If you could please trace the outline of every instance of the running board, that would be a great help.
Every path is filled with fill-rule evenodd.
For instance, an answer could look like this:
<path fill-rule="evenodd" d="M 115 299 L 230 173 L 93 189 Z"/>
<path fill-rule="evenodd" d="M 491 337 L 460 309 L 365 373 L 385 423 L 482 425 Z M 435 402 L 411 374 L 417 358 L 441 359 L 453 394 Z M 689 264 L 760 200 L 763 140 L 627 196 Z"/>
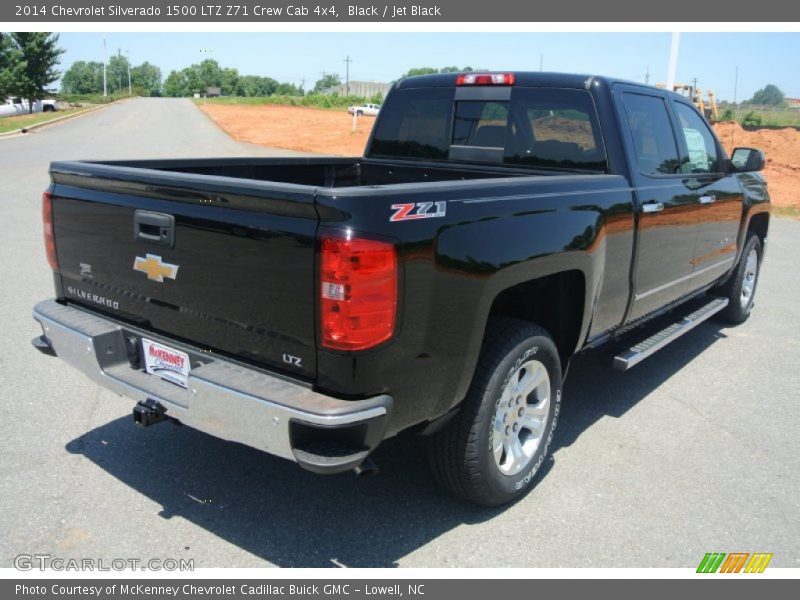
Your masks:
<path fill-rule="evenodd" d="M 730 301 L 726 298 L 717 298 L 662 330 L 641 341 L 626 351 L 614 357 L 612 366 L 617 370 L 626 371 L 694 328 L 725 308 Z"/>

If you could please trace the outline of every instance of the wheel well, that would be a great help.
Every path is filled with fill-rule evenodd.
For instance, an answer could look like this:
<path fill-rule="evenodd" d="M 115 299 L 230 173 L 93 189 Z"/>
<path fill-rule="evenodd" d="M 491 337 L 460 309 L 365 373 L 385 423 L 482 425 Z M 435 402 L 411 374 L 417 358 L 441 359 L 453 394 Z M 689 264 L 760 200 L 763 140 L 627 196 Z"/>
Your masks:
<path fill-rule="evenodd" d="M 505 290 L 498 295 L 491 308 L 489 317 L 510 317 L 529 321 L 546 329 L 554 339 L 564 366 L 576 349 L 583 319 L 585 295 L 585 282 L 583 274 L 579 271 L 566 271 L 519 284 Z"/>
<path fill-rule="evenodd" d="M 759 213 L 752 217 L 748 225 L 748 232 L 754 232 L 759 238 L 763 246 L 765 240 L 767 236 L 769 223 L 769 213 Z"/>

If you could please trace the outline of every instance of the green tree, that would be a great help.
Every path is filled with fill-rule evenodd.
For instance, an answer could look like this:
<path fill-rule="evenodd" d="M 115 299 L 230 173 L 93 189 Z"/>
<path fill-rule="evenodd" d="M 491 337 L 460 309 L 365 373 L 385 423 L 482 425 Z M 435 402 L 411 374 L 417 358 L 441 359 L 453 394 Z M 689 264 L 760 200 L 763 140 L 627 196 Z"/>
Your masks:
<path fill-rule="evenodd" d="M 17 71 L 20 67 L 20 59 L 19 52 L 10 34 L 0 32 L 0 102 L 4 101 L 6 96 L 12 93 L 13 82 L 15 81 Z"/>
<path fill-rule="evenodd" d="M 233 68 L 222 68 L 221 86 L 222 94 L 227 95 L 233 95 L 236 93 L 238 82 L 240 75 L 237 69 Z"/>
<path fill-rule="evenodd" d="M 131 68 L 131 78 L 132 86 L 141 90 L 151 96 L 157 96 L 161 94 L 161 82 L 162 76 L 160 68 L 147 62 L 145 62 L 137 66 Z"/>
<path fill-rule="evenodd" d="M 338 74 L 330 73 L 323 73 L 323 77 L 321 79 L 317 80 L 313 89 L 313 92 L 321 92 L 329 88 L 341 85 L 341 79 Z"/>
<path fill-rule="evenodd" d="M 785 95 L 778 87 L 772 84 L 770 84 L 755 92 L 754 96 L 750 101 L 751 104 L 775 106 L 782 106 L 786 104 Z"/>
<path fill-rule="evenodd" d="M 252 75 L 239 76 L 236 83 L 236 87 L 233 93 L 238 96 L 250 97 L 267 96 L 274 94 L 279 84 L 277 81 L 271 78 Z"/>
<path fill-rule="evenodd" d="M 409 69 L 408 71 L 401 76 L 401 78 L 405 78 L 415 76 L 445 73 L 470 72 L 473 71 L 473 67 L 467 66 L 461 69 L 457 66 L 447 66 L 442 68 L 422 67 Z"/>
<path fill-rule="evenodd" d="M 59 35 L 46 32 L 17 32 L 12 34 L 12 38 L 18 50 L 20 59 L 19 68 L 15 70 L 14 81 L 11 82 L 11 92 L 29 101 L 29 111 L 33 112 L 34 102 L 44 97 L 47 92 L 47 87 L 59 78 L 60 73 L 56 68 L 60 61 L 60 55 L 65 51 L 57 46 Z"/>
<path fill-rule="evenodd" d="M 195 71 L 197 80 L 196 85 L 200 88 L 196 90 L 204 94 L 208 87 L 212 86 L 221 88 L 223 83 L 224 74 L 217 61 L 210 59 L 206 59 L 198 65 L 191 66 Z"/>
<path fill-rule="evenodd" d="M 176 71 L 172 70 L 164 82 L 163 89 L 164 96 L 175 97 L 181 97 L 189 95 L 188 88 L 188 83 L 185 75 L 185 71 Z"/>
<path fill-rule="evenodd" d="M 112 55 L 108 61 L 106 71 L 108 94 L 118 94 L 123 93 L 127 94 L 128 90 L 128 71 L 129 63 L 127 58 L 120 51 L 116 55 Z"/>
<path fill-rule="evenodd" d="M 103 89 L 103 67 L 102 63 L 94 61 L 76 61 L 64 73 L 61 79 L 61 88 L 63 92 L 73 94 L 89 94 L 102 93 Z"/>
<path fill-rule="evenodd" d="M 279 95 L 292 96 L 299 96 L 303 95 L 301 92 L 299 87 L 293 84 L 289 83 L 280 83 L 277 87 L 274 93 Z"/>
<path fill-rule="evenodd" d="M 439 73 L 439 69 L 428 67 L 422 67 L 418 68 L 414 68 L 410 69 L 400 77 L 403 78 L 424 75 L 435 74 Z"/>

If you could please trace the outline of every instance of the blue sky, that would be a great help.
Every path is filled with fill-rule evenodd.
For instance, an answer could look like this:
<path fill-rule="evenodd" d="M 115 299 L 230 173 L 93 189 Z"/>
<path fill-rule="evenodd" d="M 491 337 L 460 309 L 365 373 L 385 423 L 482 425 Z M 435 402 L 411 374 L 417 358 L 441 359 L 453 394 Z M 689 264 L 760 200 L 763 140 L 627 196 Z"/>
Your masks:
<path fill-rule="evenodd" d="M 206 57 L 214 58 L 223 66 L 234 67 L 244 74 L 261 75 L 299 84 L 305 79 L 307 88 L 325 71 L 344 74 L 347 54 L 353 59 L 350 68 L 351 80 L 391 81 L 413 66 L 467 65 L 496 70 L 538 70 L 541 54 L 545 70 L 610 75 L 643 82 L 649 68 L 651 83 L 666 81 L 671 33 L 245 33 L 110 33 L 106 36 L 108 52 L 129 51 L 132 64 L 148 61 L 159 66 L 165 77 L 170 70 L 183 68 Z M 800 33 L 684 33 L 681 37 L 677 81 L 687 83 L 696 77 L 700 88 L 714 90 L 720 99 L 733 99 L 735 72 L 738 65 L 738 99 L 746 99 L 767 83 L 776 83 L 789 97 L 800 97 Z M 62 59 L 62 69 L 79 60 L 103 60 L 102 33 L 61 33 L 61 45 L 67 50 Z"/>

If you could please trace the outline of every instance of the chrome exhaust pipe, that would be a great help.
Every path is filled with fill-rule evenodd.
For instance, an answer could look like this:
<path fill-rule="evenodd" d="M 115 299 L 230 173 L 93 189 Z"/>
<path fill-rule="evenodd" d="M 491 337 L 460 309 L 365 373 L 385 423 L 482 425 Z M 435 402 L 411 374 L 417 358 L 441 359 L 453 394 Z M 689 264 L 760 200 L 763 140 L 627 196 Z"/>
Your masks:
<path fill-rule="evenodd" d="M 370 457 L 366 457 L 360 464 L 356 466 L 353 470 L 356 475 L 360 477 L 365 477 L 377 475 L 380 471 L 376 464 L 372 460 Z"/>

